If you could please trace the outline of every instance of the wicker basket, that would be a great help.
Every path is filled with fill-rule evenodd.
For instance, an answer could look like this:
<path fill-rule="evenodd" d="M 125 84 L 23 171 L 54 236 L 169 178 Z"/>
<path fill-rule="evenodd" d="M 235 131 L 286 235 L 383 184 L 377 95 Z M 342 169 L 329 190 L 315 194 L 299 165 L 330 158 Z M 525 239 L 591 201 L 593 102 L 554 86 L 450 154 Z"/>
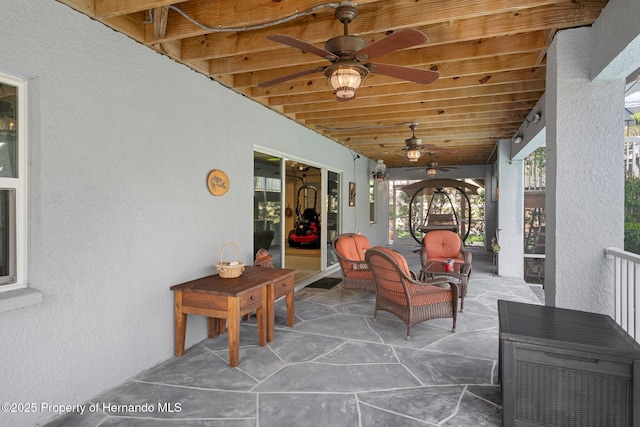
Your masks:
<path fill-rule="evenodd" d="M 227 242 L 222 248 L 220 254 L 220 262 L 216 266 L 218 270 L 220 278 L 236 278 L 240 276 L 245 269 L 245 265 L 239 261 L 238 256 L 238 246 L 231 242 Z M 223 257 L 224 249 L 229 245 L 233 245 L 235 249 L 236 253 L 236 261 L 232 262 L 228 262 L 222 261 Z"/>

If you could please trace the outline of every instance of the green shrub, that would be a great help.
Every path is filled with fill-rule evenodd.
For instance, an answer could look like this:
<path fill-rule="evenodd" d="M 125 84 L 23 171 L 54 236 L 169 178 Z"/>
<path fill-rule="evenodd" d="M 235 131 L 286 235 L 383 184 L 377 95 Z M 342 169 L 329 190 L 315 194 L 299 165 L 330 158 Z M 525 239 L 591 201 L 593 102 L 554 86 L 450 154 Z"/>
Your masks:
<path fill-rule="evenodd" d="M 640 178 L 627 177 L 625 181 L 625 220 L 624 243 L 624 250 L 632 253 L 640 254 Z"/>

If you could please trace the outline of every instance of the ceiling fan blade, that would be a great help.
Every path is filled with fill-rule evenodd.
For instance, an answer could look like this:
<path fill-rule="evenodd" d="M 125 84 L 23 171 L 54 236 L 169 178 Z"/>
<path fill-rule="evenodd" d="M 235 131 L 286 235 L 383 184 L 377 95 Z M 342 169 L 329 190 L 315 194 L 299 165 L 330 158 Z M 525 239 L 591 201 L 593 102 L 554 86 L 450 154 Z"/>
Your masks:
<path fill-rule="evenodd" d="M 444 148 L 429 144 L 424 144 L 423 147 L 426 150 L 430 152 L 441 152 L 448 153 L 452 154 L 457 152 L 457 149 Z"/>
<path fill-rule="evenodd" d="M 383 75 L 422 84 L 430 84 L 439 79 L 439 72 L 430 70 L 424 70 L 385 64 L 371 63 L 366 65 L 371 67 L 371 71 Z"/>
<path fill-rule="evenodd" d="M 257 85 L 259 87 L 268 87 L 276 85 L 284 82 L 290 80 L 310 74 L 324 71 L 325 67 L 318 67 L 318 68 L 307 70 L 302 71 L 279 77 L 268 81 L 262 82 Z"/>
<path fill-rule="evenodd" d="M 303 41 L 294 38 L 286 35 L 268 35 L 265 37 L 269 40 L 284 44 L 301 50 L 305 52 L 311 53 L 333 62 L 339 58 L 334 54 Z"/>
<path fill-rule="evenodd" d="M 396 31 L 386 37 L 369 44 L 355 53 L 355 57 L 360 61 L 365 61 L 398 50 L 418 45 L 426 44 L 428 41 L 428 36 L 417 30 L 408 28 Z"/>

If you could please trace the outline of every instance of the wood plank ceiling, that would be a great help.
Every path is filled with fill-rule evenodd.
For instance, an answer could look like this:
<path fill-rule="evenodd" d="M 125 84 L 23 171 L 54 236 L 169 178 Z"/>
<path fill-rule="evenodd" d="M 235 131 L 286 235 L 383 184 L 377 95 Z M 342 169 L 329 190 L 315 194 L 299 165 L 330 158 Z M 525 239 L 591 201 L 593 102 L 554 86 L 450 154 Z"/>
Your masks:
<path fill-rule="evenodd" d="M 403 28 L 417 29 L 429 37 L 428 43 L 379 56 L 374 62 L 438 71 L 441 78 L 428 86 L 370 73 L 352 101 L 337 102 L 321 71 L 266 88 L 259 88 L 258 84 L 278 77 L 331 64 L 324 58 L 265 39 L 269 34 L 285 34 L 323 49 L 326 40 L 343 34 L 343 25 L 334 16 L 336 3 L 308 0 L 58 0 L 147 46 L 195 70 L 301 124 L 372 159 L 383 159 L 389 167 L 424 165 L 428 159 L 426 155 L 412 165 L 403 155 L 404 140 L 411 137 L 410 122 L 418 125 L 415 133 L 422 143 L 457 150 L 453 153 L 437 152 L 434 158 L 442 165 L 465 165 L 484 164 L 495 159 L 494 148 L 498 139 L 512 137 L 522 123 L 534 114 L 532 109 L 545 90 L 546 53 L 556 30 L 591 25 L 606 4 L 606 0 L 363 0 L 357 2 L 358 15 L 349 25 L 349 34 L 363 37 L 369 44 Z"/>

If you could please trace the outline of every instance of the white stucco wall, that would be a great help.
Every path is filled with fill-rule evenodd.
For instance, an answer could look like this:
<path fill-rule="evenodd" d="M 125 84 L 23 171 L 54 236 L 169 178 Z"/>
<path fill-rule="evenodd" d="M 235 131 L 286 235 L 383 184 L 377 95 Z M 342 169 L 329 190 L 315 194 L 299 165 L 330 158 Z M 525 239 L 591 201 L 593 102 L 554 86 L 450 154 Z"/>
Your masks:
<path fill-rule="evenodd" d="M 28 308 L 0 313 L 0 402 L 77 403 L 173 355 L 173 297 L 169 286 L 213 272 L 223 243 L 236 242 L 246 263 L 251 260 L 253 236 L 253 148 L 256 143 L 343 171 L 343 194 L 347 194 L 348 181 L 356 181 L 359 191 L 355 208 L 347 208 L 342 217 L 344 231 L 353 231 L 356 226 L 375 243 L 386 243 L 386 221 L 369 226 L 367 185 L 372 162 L 362 157 L 354 164 L 350 151 L 298 125 L 55 1 L 0 0 L 0 71 L 11 69 L 30 77 L 31 104 L 35 113 L 30 119 L 30 251 L 28 275 L 30 286 L 42 291 L 43 303 Z M 212 169 L 223 169 L 230 177 L 230 190 L 224 197 L 212 197 L 206 189 L 206 175 Z M 0 414 L 0 425 L 30 425 L 55 416 L 47 413 L 23 414 Z M 188 347 L 206 336 L 204 319 L 190 315 L 187 336 Z"/>
<path fill-rule="evenodd" d="M 559 31 L 549 49 L 547 73 L 547 130 L 546 255 L 545 280 L 546 302 L 550 305 L 613 315 L 613 273 L 602 252 L 607 246 L 623 247 L 624 176 L 621 160 L 623 129 L 618 113 L 624 104 L 624 77 L 613 81 L 595 82 L 590 80 L 590 65 L 594 33 L 589 27 Z"/>
<path fill-rule="evenodd" d="M 590 76 L 595 81 L 617 80 L 628 76 L 640 67 L 638 59 L 640 55 L 640 21 L 637 17 L 638 0 L 610 0 L 592 27 L 593 34 L 590 59 Z"/>
<path fill-rule="evenodd" d="M 501 249 L 498 255 L 498 274 L 504 276 L 524 278 L 524 260 L 523 256 L 524 226 L 523 160 L 511 160 L 510 140 L 500 140 L 498 144 L 498 177 L 499 187 L 497 225 L 499 232 L 499 244 Z"/>

